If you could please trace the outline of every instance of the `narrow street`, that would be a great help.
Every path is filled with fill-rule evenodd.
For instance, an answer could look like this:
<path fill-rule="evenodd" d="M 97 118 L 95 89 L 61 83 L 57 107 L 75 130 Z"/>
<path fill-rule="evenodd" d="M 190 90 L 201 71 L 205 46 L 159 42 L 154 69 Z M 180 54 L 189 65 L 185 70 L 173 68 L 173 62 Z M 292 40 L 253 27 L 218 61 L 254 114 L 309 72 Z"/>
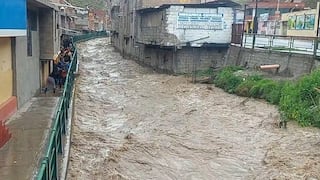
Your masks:
<path fill-rule="evenodd" d="M 77 81 L 75 101 L 75 114 L 73 122 L 71 152 L 69 166 L 68 179 L 80 180 L 91 179 L 99 180 L 112 179 L 129 179 L 138 180 L 151 179 L 178 180 L 205 179 L 209 180 L 222 179 L 316 179 L 320 180 L 320 130 L 316 128 L 302 128 L 292 122 L 288 124 L 288 129 L 280 129 L 276 126 L 279 121 L 279 114 L 276 107 L 262 101 L 250 99 L 247 103 L 242 103 L 245 98 L 228 94 L 213 86 L 202 84 L 193 84 L 183 76 L 173 76 L 154 72 L 150 69 L 141 66 L 131 60 L 125 60 L 117 53 L 106 38 L 84 42 L 79 45 L 80 76 Z"/>

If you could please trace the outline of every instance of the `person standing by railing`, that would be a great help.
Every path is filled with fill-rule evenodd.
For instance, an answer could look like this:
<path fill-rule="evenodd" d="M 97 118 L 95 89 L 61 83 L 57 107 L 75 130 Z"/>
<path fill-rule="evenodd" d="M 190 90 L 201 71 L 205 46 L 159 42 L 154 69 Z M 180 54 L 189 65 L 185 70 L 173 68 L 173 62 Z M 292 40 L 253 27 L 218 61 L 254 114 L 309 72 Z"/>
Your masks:
<path fill-rule="evenodd" d="M 47 83 L 46 87 L 44 91 L 45 95 L 47 92 L 47 91 L 52 89 L 53 93 L 55 93 L 56 89 L 56 85 L 53 73 L 50 73 L 50 74 L 47 79 L 46 83 Z"/>

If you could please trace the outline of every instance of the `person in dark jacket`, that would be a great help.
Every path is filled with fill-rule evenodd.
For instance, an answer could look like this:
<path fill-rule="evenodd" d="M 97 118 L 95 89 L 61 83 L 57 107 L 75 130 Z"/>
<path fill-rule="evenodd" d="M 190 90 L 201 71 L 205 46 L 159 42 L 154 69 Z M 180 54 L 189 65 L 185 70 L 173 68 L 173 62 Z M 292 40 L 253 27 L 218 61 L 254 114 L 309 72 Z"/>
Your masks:
<path fill-rule="evenodd" d="M 56 88 L 56 84 L 54 76 L 53 72 L 52 74 L 51 72 L 47 79 L 46 84 L 47 82 L 45 90 L 44 89 L 44 93 L 47 93 L 47 91 L 52 89 L 53 93 L 55 93 Z"/>

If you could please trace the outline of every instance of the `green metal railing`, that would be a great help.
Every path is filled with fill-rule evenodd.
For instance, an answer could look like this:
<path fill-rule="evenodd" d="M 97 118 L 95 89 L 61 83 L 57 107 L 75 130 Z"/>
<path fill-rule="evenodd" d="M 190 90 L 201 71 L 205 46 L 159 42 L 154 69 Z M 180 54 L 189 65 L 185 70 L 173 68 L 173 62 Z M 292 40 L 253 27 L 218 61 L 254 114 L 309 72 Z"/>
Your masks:
<path fill-rule="evenodd" d="M 77 49 L 75 48 L 69 70 L 68 71 L 66 79 L 64 86 L 63 93 L 59 100 L 55 116 L 54 117 L 53 122 L 47 143 L 47 148 L 42 159 L 41 160 L 39 169 L 36 178 L 38 180 L 55 180 L 59 179 L 59 157 L 62 153 L 64 149 L 63 148 L 63 139 L 66 133 L 68 120 L 69 116 L 70 116 L 69 111 L 70 103 L 73 96 L 73 91 L 75 75 L 75 70 L 76 72 L 78 62 L 77 55 Z M 105 37 L 109 34 L 100 32 L 98 33 L 91 33 L 73 37 L 73 43 L 74 43 L 99 37 Z"/>
<path fill-rule="evenodd" d="M 103 32 L 95 32 L 81 35 L 77 36 L 74 36 L 73 39 L 74 42 L 84 41 L 100 37 L 108 37 L 110 35 L 109 32 L 101 31 Z"/>

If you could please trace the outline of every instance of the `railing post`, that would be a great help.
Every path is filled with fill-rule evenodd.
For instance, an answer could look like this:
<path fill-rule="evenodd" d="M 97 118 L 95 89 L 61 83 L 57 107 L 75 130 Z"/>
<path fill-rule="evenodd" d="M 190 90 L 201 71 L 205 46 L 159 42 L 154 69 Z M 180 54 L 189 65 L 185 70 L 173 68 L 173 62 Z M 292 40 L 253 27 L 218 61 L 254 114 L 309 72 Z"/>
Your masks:
<path fill-rule="evenodd" d="M 243 36 L 244 36 L 244 42 L 243 46 L 246 47 L 247 35 L 245 32 Z"/>
<path fill-rule="evenodd" d="M 271 50 L 272 50 L 273 42 L 273 41 L 275 37 L 274 35 L 271 37 L 269 37 L 269 45 L 268 49 Z"/>
<path fill-rule="evenodd" d="M 317 56 L 318 45 L 319 41 L 318 43 L 318 38 L 314 38 L 313 43 L 314 41 L 313 50 L 313 55 L 315 59 Z"/>
<path fill-rule="evenodd" d="M 92 37 L 96 37 L 106 35 L 105 33 L 101 33 L 97 32 L 97 33 L 88 34 L 80 36 L 74 36 L 72 39 L 72 43 L 74 46 L 74 53 L 72 59 L 71 64 L 69 68 L 66 80 L 63 94 L 60 98 L 59 105 L 55 115 L 53 119 L 53 127 L 51 128 L 47 150 L 38 171 L 36 178 L 38 180 L 54 180 L 59 178 L 59 168 L 58 157 L 63 151 L 63 135 L 65 135 L 67 129 L 66 126 L 69 116 L 69 112 L 70 102 L 72 97 L 72 93 L 74 85 L 75 76 L 74 73 L 76 71 L 78 61 L 77 56 L 77 50 L 74 43 L 82 40 L 91 39 Z"/>
<path fill-rule="evenodd" d="M 290 38 L 289 49 L 289 53 L 291 53 L 293 46 L 293 40 L 294 42 L 292 35 Z"/>
<path fill-rule="evenodd" d="M 253 34 L 252 48 L 253 49 L 254 49 L 256 38 L 256 34 Z"/>

